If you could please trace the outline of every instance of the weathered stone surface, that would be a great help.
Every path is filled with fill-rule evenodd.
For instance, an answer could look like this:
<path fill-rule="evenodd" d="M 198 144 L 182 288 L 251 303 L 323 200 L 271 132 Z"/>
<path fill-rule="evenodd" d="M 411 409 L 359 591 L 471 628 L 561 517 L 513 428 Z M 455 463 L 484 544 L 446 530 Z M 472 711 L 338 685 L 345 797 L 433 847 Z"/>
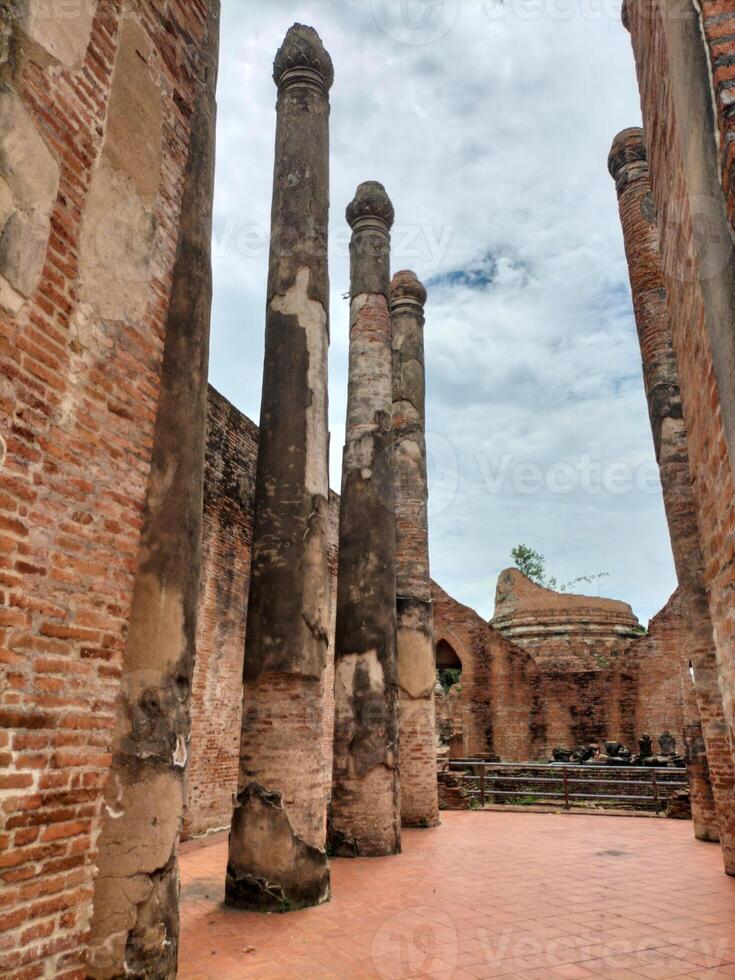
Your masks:
<path fill-rule="evenodd" d="M 310 82 L 326 92 L 331 88 L 334 81 L 334 70 L 331 57 L 324 47 L 316 31 L 311 27 L 296 23 L 288 32 L 274 59 L 273 78 L 280 91 L 294 81 L 300 85 Z"/>
<path fill-rule="evenodd" d="M 283 73 L 276 67 L 274 76 L 280 84 L 277 108 L 276 154 L 263 390 L 260 425 L 261 441 L 256 493 L 256 524 L 248 621 L 248 653 L 244 673 L 249 681 L 268 671 L 285 671 L 320 678 L 324 668 L 328 613 L 325 534 L 328 490 L 327 360 L 329 329 L 329 285 L 327 263 L 329 104 L 325 89 L 313 88 L 309 72 L 299 73 L 296 66 Z M 314 30 L 295 24 L 283 45 L 287 48 L 305 37 L 328 58 Z"/>
<path fill-rule="evenodd" d="M 168 0 L 165 4 L 51 0 L 43 4 L 50 21 L 94 12 L 87 53 L 55 56 L 23 31 L 28 0 L 0 0 L 0 233 L 14 214 L 39 218 L 50 231 L 32 293 L 10 312 L 0 309 L 0 458 L 0 521 L 3 525 L 4 590 L 0 645 L 4 651 L 1 689 L 3 865 L 0 869 L 0 893 L 14 906 L 0 945 L 0 976 L 86 977 L 85 946 L 90 931 L 106 783 L 110 785 L 111 808 L 143 841 L 131 839 L 118 851 L 148 870 L 122 878 L 106 877 L 114 913 L 122 901 L 130 922 L 110 944 L 112 973 L 154 977 L 174 972 L 175 944 L 166 944 L 167 913 L 176 909 L 176 882 L 171 863 L 175 834 L 163 845 L 182 803 L 169 782 L 140 777 L 133 785 L 146 797 L 127 811 L 109 779 L 117 709 L 122 703 L 121 676 L 139 558 L 151 569 L 150 550 L 140 557 L 141 529 L 149 483 L 167 337 L 171 299 L 176 302 L 175 276 L 182 197 L 208 3 Z M 107 320 L 79 296 L 105 290 L 104 282 L 82 284 L 81 237 L 91 199 L 90 186 L 102 156 L 122 25 L 125 16 L 138 20 L 149 40 L 142 50 L 162 100 L 160 185 L 153 217 L 157 230 L 151 262 L 156 282 L 144 314 L 132 320 Z M 164 740 L 152 698 L 135 717 L 143 748 L 165 744 L 165 761 L 150 759 L 149 776 L 165 773 L 181 784 L 179 739 Z M 183 479 L 170 467 L 178 495 L 189 495 L 189 440 L 193 356 L 190 351 L 176 392 L 183 434 L 175 443 L 182 454 Z M 196 563 L 189 548 L 174 553 L 161 610 L 179 624 L 177 596 Z M 184 715 L 185 691 L 176 672 L 169 693 Z M 200 253 L 184 280 L 194 289 L 207 257 Z M 175 522 L 193 543 L 198 538 L 197 525 Z M 198 317 L 189 305 L 185 313 L 188 329 L 197 330 Z M 147 639 L 152 669 L 159 642 Z M 206 173 L 199 168 L 196 186 L 206 189 Z M 170 706 L 168 692 L 159 699 L 162 712 Z M 170 538 L 162 534 L 162 550 L 170 548 Z M 207 210 L 197 207 L 197 220 L 203 221 Z M 162 814 L 150 812 L 160 798 Z"/>
<path fill-rule="evenodd" d="M 239 787 L 247 795 L 257 786 L 268 798 L 277 793 L 293 836 L 309 851 L 318 885 L 303 896 L 298 868 L 280 860 L 277 841 L 280 831 L 272 828 L 274 843 L 257 856 L 247 845 L 249 809 L 234 815 L 226 900 L 235 905 L 243 903 L 242 882 L 264 877 L 269 887 L 250 896 L 252 907 L 270 908 L 273 888 L 283 896 L 284 908 L 297 907 L 328 897 L 329 871 L 325 847 L 326 819 L 323 762 L 323 684 L 330 625 L 330 596 L 327 546 L 329 494 L 328 479 L 327 367 L 329 335 L 329 287 L 327 261 L 329 190 L 329 90 L 333 77 L 331 61 L 314 29 L 295 24 L 289 31 L 273 65 L 278 92 L 275 164 L 259 453 L 255 492 L 255 518 L 246 634 Z"/>
<path fill-rule="evenodd" d="M 390 230 L 394 211 L 383 186 L 374 181 L 361 184 L 346 213 L 353 230 L 351 245 L 351 300 L 349 384 L 340 512 L 339 563 L 335 643 L 335 734 L 333 785 L 329 832 L 330 846 L 335 854 L 375 856 L 400 851 L 400 794 L 398 768 L 398 690 L 396 664 L 395 523 L 393 487 L 392 366 L 392 332 L 389 305 Z"/>
<path fill-rule="evenodd" d="M 154 56 L 149 37 L 135 17 L 129 16 L 123 19 L 109 106 L 103 156 L 113 169 L 129 178 L 138 194 L 143 200 L 158 193 L 161 150 L 162 107 L 160 91 L 151 71 L 150 62 Z"/>
<path fill-rule="evenodd" d="M 312 847 L 295 835 L 280 794 L 267 792 L 256 783 L 250 783 L 237 797 L 230 834 L 230 853 L 227 871 L 226 892 L 227 904 L 246 909 L 283 912 L 321 904 L 329 899 L 329 877 L 324 874 L 324 849 Z"/>
<path fill-rule="evenodd" d="M 48 242 L 48 225 L 20 211 L 14 211 L 7 220 L 0 236 L 0 268 L 4 277 L 12 288 L 24 297 L 29 297 L 38 281 Z"/>
<path fill-rule="evenodd" d="M 434 689 L 436 681 L 428 547 L 428 489 L 425 434 L 424 311 L 426 291 L 413 272 L 401 271 L 391 281 L 391 304 L 393 359 L 394 492 L 396 521 L 397 664 L 400 693 L 399 717 L 400 727 L 401 812 L 403 825 L 430 827 L 439 823 L 436 771 L 436 739 Z"/>
<path fill-rule="evenodd" d="M 142 955 L 152 968 L 157 963 L 158 975 L 165 976 L 176 970 L 176 945 L 170 938 L 177 935 L 177 880 L 175 849 L 183 800 L 182 779 L 173 772 L 141 766 L 137 771 L 138 780 L 129 781 L 116 772 L 112 772 L 106 796 L 105 822 L 98 860 L 98 875 L 95 881 L 95 912 L 88 944 L 88 974 L 100 980 L 121 976 L 121 965 L 133 972 Z M 163 879 L 169 881 L 174 893 L 174 903 L 166 908 L 161 908 L 158 884 Z M 161 909 L 161 917 L 151 918 L 150 902 Z M 142 927 L 143 942 L 136 942 L 131 934 Z M 149 919 L 144 926 L 141 917 Z"/>
<path fill-rule="evenodd" d="M 640 127 L 623 130 L 613 142 L 607 165 L 616 183 L 643 367 L 643 376 L 673 553 L 687 627 L 687 653 L 693 668 L 694 686 L 687 684 L 683 695 L 688 711 L 685 730 L 701 722 L 704 742 L 711 757 L 707 768 L 695 762 L 690 773 L 695 832 L 702 839 L 721 839 L 726 867 L 735 872 L 735 836 L 724 827 L 733 808 L 733 769 L 730 753 L 723 736 L 727 730 L 717 676 L 717 659 L 705 584 L 704 562 L 700 545 L 695 497 L 690 470 L 687 424 L 684 417 L 668 302 L 669 292 L 662 260 L 656 208 L 653 201 L 644 135 Z M 664 756 L 674 752 L 667 739 L 660 743 Z M 704 781 L 709 773 L 711 786 Z"/>
<path fill-rule="evenodd" d="M 65 67 L 76 68 L 81 66 L 90 41 L 92 23 L 97 7 L 96 0 L 80 0 L 70 3 L 59 0 L 25 0 L 25 15 L 21 21 L 21 27 L 28 36 Z"/>
<path fill-rule="evenodd" d="M 0 92 L 0 304 L 13 314 L 17 314 L 38 283 L 44 263 L 50 230 L 50 213 L 58 192 L 60 177 L 59 167 L 20 100 L 10 92 Z"/>
<path fill-rule="evenodd" d="M 113 76 L 107 127 L 101 156 L 92 180 L 82 233 L 80 297 L 102 316 L 111 319 L 140 318 L 145 311 L 150 297 L 151 266 L 156 230 L 154 213 L 161 172 L 162 93 L 154 78 L 150 64 L 152 55 L 150 39 L 138 20 L 128 15 L 122 22 L 119 49 Z"/>
<path fill-rule="evenodd" d="M 138 195 L 129 179 L 102 160 L 95 174 L 90 190 L 81 243 L 82 278 L 80 292 L 82 300 L 103 317 L 110 319 L 136 319 L 144 314 L 149 301 L 152 257 L 155 233 L 152 200 L 145 201 Z"/>
<path fill-rule="evenodd" d="M 219 1 L 212 0 L 198 74 L 181 209 L 179 240 L 166 326 L 161 385 L 148 490 L 126 650 L 111 769 L 99 849 L 99 873 L 95 883 L 94 912 L 88 962 L 88 975 L 100 978 L 125 976 L 175 977 L 179 930 L 177 848 L 183 818 L 184 777 L 188 754 L 191 679 L 195 648 L 200 567 L 209 334 L 212 291 L 211 251 L 217 72 L 219 44 Z"/>
<path fill-rule="evenodd" d="M 24 211 L 36 212 L 47 217 L 58 190 L 59 182 L 59 166 L 47 147 L 34 123 L 18 97 L 8 92 L 1 92 L 0 97 L 0 174 L 12 189 L 15 206 Z"/>
<path fill-rule="evenodd" d="M 0 177 L 0 229 L 2 229 L 10 216 L 14 211 L 14 203 L 13 192 L 5 177 Z"/>

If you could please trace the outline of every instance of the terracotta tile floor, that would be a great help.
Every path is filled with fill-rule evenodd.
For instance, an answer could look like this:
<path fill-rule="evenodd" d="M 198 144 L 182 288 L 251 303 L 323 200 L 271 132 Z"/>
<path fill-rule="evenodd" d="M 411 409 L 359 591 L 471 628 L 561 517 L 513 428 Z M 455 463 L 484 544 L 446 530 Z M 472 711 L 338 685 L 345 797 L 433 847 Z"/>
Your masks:
<path fill-rule="evenodd" d="M 231 911 L 222 905 L 226 841 L 189 850 L 182 855 L 182 937 L 179 977 L 194 980 L 239 978 L 372 978 L 387 980 L 416 977 L 464 980 L 488 977 L 573 978 L 735 978 L 735 880 L 723 875 L 718 846 L 694 841 L 690 822 L 620 817 L 483 812 L 446 812 L 441 829 L 404 832 L 404 854 L 394 858 L 332 861 L 333 901 L 319 908 L 277 916 Z"/>

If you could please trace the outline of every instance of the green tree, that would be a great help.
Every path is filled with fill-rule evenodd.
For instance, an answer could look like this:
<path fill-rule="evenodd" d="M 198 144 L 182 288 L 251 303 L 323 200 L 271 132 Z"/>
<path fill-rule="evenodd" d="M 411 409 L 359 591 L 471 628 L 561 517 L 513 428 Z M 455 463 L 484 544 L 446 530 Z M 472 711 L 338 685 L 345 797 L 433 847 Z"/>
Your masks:
<path fill-rule="evenodd" d="M 446 694 L 452 687 L 460 682 L 461 678 L 461 668 L 441 668 L 437 670 L 437 677 L 443 688 Z"/>
<path fill-rule="evenodd" d="M 535 550 L 523 544 L 520 544 L 512 549 L 511 554 L 516 566 L 525 576 L 541 585 L 546 585 L 545 572 L 545 557 Z"/>
<path fill-rule="evenodd" d="M 520 544 L 512 549 L 511 554 L 517 568 L 527 577 L 538 584 L 546 588 L 564 593 L 580 583 L 585 582 L 590 584 L 597 583 L 598 596 L 600 592 L 600 584 L 602 578 L 609 577 L 610 572 L 601 572 L 594 575 L 587 575 L 581 576 L 569 582 L 560 585 L 555 576 L 547 577 L 546 570 L 546 561 L 544 556 L 534 549 L 522 544 Z"/>

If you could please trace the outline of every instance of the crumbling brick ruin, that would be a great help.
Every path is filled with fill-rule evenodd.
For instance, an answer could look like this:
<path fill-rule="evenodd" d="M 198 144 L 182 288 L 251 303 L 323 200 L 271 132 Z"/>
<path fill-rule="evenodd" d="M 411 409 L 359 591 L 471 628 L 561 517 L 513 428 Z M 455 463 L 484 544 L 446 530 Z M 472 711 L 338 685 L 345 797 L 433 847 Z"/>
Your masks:
<path fill-rule="evenodd" d="M 721 841 L 726 864 L 735 868 L 735 853 L 727 832 L 720 833 L 719 814 L 727 814 L 734 804 L 732 762 L 725 737 L 727 729 L 717 681 L 716 656 L 704 581 L 703 559 L 697 531 L 695 501 L 691 484 L 686 425 L 682 412 L 681 393 L 667 305 L 667 286 L 662 263 L 654 202 L 652 198 L 643 130 L 633 128 L 618 135 L 610 152 L 609 165 L 618 193 L 643 364 L 643 372 L 655 448 L 661 476 L 664 501 L 683 606 L 686 633 L 685 647 L 691 663 L 694 685 L 688 689 L 692 701 L 687 706 L 687 741 L 703 740 L 708 760 L 708 778 L 693 789 L 695 832 L 700 839 Z"/>
<path fill-rule="evenodd" d="M 683 685 L 690 681 L 679 593 L 675 594 L 644 635 L 629 606 L 622 602 L 557 593 L 534 584 L 513 568 L 499 575 L 495 618 L 489 623 L 434 584 L 433 599 L 437 659 L 450 650 L 459 660 L 462 672 L 457 691 L 451 690 L 437 713 L 446 713 L 445 736 L 453 756 L 495 755 L 506 761 L 550 759 L 555 746 L 573 746 L 614 740 L 634 748 L 641 733 L 675 732 L 680 741 L 684 726 Z"/>
<path fill-rule="evenodd" d="M 556 630 L 565 609 L 570 631 L 555 638 L 561 656 L 549 662 L 545 645 L 537 649 L 538 636 L 549 630 L 548 620 L 526 639 L 508 639 L 502 631 L 431 583 L 433 626 L 437 663 L 448 648 L 457 659 L 462 671 L 460 683 L 449 695 L 451 721 L 457 757 L 494 754 L 508 761 L 550 758 L 555 746 L 614 740 L 635 747 L 640 734 L 671 732 L 683 749 L 684 709 L 683 684 L 691 685 L 679 593 L 675 594 L 644 634 L 626 604 L 554 593 L 534 585 L 513 569 L 499 577 L 499 609 L 509 616 L 508 580 L 514 583 L 519 618 L 534 608 L 556 609 Z M 200 601 L 200 634 L 208 664 L 213 633 L 222 656 L 194 675 L 192 741 L 186 824 L 192 834 L 202 834 L 228 825 L 231 796 L 237 787 L 237 746 L 211 715 L 238 720 L 241 683 L 237 668 L 244 622 L 231 616 L 247 599 L 247 552 L 253 524 L 253 477 L 257 452 L 257 428 L 210 387 L 205 495 L 203 580 Z M 603 609 L 599 625 L 612 627 L 602 637 L 592 623 L 586 636 L 583 619 L 567 615 L 582 601 L 586 611 Z M 233 526 L 242 541 L 241 576 L 226 579 L 233 558 Z M 339 499 L 333 495 L 330 500 L 330 555 L 335 561 Z M 206 763 L 217 757 L 215 778 Z M 332 591 L 336 585 L 336 566 L 331 564 Z M 437 713 L 442 718 L 444 697 L 439 695 Z M 212 588 L 226 589 L 227 603 Z M 325 717 L 331 717 L 332 706 L 325 704 Z M 213 534 L 221 545 L 212 548 Z M 217 493 L 208 491 L 212 480 Z"/>
<path fill-rule="evenodd" d="M 163 976 L 175 971 L 178 931 L 177 851 L 189 739 L 190 675 L 194 659 L 206 394 L 218 3 L 138 3 L 100 2 L 65 6 L 4 1 L 0 6 L 0 336 L 0 401 L 2 534 L 1 691 L 3 936 L 0 972 L 6 976 L 114 976 L 128 969 Z"/>
<path fill-rule="evenodd" d="M 735 811 L 731 800 L 735 722 L 735 266 L 735 120 L 731 108 L 735 0 L 626 0 L 624 15 L 636 60 L 644 126 L 616 138 L 609 162 L 618 192 L 651 418 L 680 588 L 642 636 L 626 605 L 542 595 L 512 574 L 502 577 L 498 615 L 490 625 L 428 580 L 419 338 L 423 293 L 409 276 L 390 287 L 389 234 L 393 208 L 372 181 L 353 204 L 352 341 L 366 351 L 372 389 L 354 363 L 344 499 L 327 490 L 326 419 L 328 96 L 332 63 L 314 30 L 294 25 L 276 61 L 279 168 L 276 172 L 263 409 L 260 430 L 206 385 L 219 0 L 93 0 L 64 6 L 40 0 L 0 1 L 0 973 L 8 978 L 173 977 L 177 968 L 179 922 L 177 854 L 181 833 L 198 834 L 229 825 L 237 795 L 228 889 L 231 904 L 285 909 L 328 897 L 327 806 L 335 786 L 333 820 L 343 852 L 385 854 L 400 847 L 400 822 L 436 824 L 433 796 L 417 815 L 434 734 L 426 657 L 431 629 L 437 661 L 462 665 L 461 691 L 439 701 L 439 722 L 458 721 L 453 751 L 521 759 L 546 757 L 554 744 L 607 739 L 632 744 L 643 731 L 685 733 L 697 836 L 720 841 L 726 872 L 734 874 Z M 419 680 L 403 671 L 407 637 L 422 657 Z M 418 704 L 422 719 L 400 746 L 401 717 Z M 279 371 L 284 344 L 296 352 L 289 375 Z M 412 789 L 400 807 L 400 767 Z M 354 710 L 368 694 L 374 720 Z M 394 459 L 394 425 L 407 458 Z M 361 550 L 381 559 L 361 566 Z"/>

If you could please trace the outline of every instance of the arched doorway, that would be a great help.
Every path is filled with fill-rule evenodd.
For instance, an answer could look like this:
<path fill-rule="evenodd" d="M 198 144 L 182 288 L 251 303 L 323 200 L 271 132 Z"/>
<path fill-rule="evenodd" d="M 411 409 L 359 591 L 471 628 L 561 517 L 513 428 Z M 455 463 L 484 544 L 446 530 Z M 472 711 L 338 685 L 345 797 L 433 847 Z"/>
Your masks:
<path fill-rule="evenodd" d="M 451 687 L 460 682 L 462 670 L 462 662 L 453 646 L 446 640 L 442 638 L 436 643 L 435 652 L 435 659 L 438 679 L 445 691 L 449 691 Z"/>
<path fill-rule="evenodd" d="M 446 639 L 440 638 L 435 645 L 435 658 L 437 673 L 436 701 L 437 729 L 441 743 L 449 747 L 449 758 L 460 758 L 464 756 L 464 742 L 461 699 L 461 690 L 462 662 L 454 647 Z"/>

